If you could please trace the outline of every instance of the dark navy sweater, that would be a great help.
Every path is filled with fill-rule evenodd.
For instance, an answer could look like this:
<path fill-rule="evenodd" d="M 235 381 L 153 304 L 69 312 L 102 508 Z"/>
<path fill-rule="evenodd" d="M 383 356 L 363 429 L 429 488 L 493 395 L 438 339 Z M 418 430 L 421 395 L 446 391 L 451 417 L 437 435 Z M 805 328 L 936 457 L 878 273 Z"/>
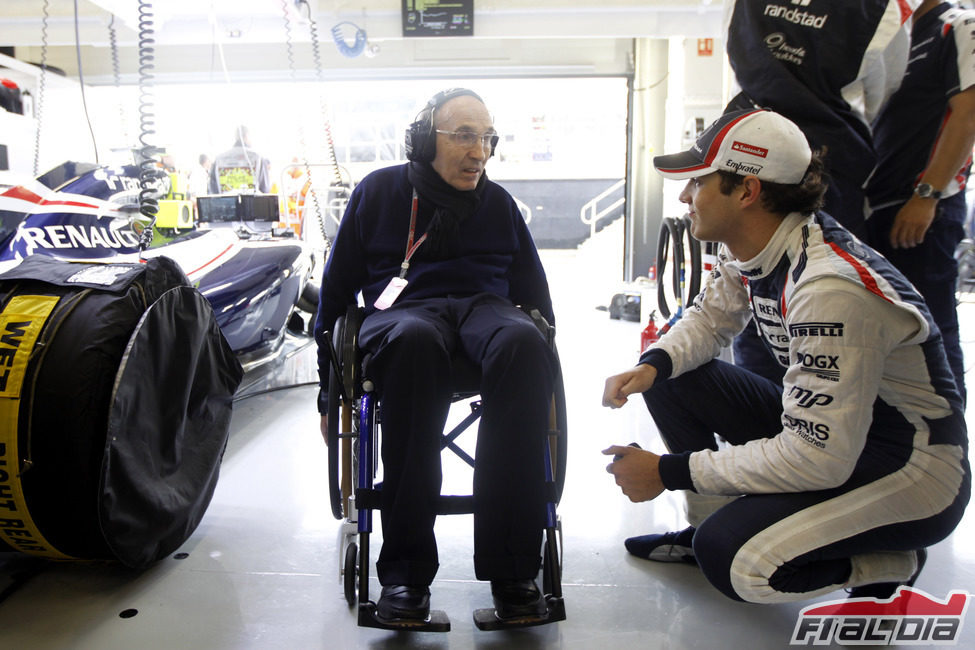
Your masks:
<path fill-rule="evenodd" d="M 461 246 L 455 257 L 435 260 L 426 259 L 421 248 L 411 261 L 407 276 L 408 284 L 396 302 L 437 297 L 465 297 L 489 292 L 508 298 L 514 304 L 537 308 L 550 323 L 554 325 L 554 315 L 545 273 L 527 226 L 512 197 L 497 183 L 486 181 L 477 212 L 459 224 Z M 319 346 L 319 369 L 327 369 L 327 353 L 323 350 L 324 332 L 331 330 L 337 317 L 343 315 L 361 291 L 367 315 L 376 309 L 372 305 L 392 278 L 398 275 L 406 253 L 413 189 L 407 177 L 408 164 L 381 169 L 366 176 L 353 191 L 325 268 L 315 330 Z M 420 198 L 415 238 L 419 238 L 426 231 L 435 207 Z"/>

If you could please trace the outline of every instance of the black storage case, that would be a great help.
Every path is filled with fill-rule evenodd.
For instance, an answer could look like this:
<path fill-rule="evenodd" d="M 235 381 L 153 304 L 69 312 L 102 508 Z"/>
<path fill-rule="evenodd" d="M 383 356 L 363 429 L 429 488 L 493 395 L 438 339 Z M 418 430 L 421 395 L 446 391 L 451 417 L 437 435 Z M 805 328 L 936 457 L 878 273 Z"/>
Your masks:
<path fill-rule="evenodd" d="M 0 277 L 0 343 L 17 345 L 18 328 L 4 312 L 18 296 L 58 298 L 30 350 L 16 350 L 27 361 L 17 400 L 17 431 L 0 431 L 0 442 L 7 440 L 4 473 L 0 473 L 0 495 L 20 494 L 22 512 L 0 514 L 0 547 L 41 556 L 117 560 L 130 567 L 143 567 L 177 549 L 196 528 L 212 497 L 229 430 L 233 396 L 243 372 L 217 325 L 210 306 L 174 262 L 163 256 L 132 264 L 78 264 L 35 255 Z M 16 516 L 31 524 L 46 543 L 35 547 L 24 540 Z M 14 399 L 0 390 L 0 399 Z"/>

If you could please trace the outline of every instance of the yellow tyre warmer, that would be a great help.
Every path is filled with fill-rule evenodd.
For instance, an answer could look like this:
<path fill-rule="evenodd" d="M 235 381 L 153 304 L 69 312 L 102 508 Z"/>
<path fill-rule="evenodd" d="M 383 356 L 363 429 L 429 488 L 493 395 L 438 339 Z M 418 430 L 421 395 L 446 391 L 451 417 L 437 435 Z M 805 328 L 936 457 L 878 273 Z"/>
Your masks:
<path fill-rule="evenodd" d="M 7 484 L 0 483 L 0 514 L 8 493 L 22 493 L 24 512 L 42 539 L 40 551 L 14 541 L 24 534 L 0 531 L 0 546 L 40 556 L 117 560 L 131 567 L 142 567 L 176 549 L 196 527 L 211 498 L 228 431 L 232 396 L 243 373 L 214 321 L 209 304 L 192 288 L 175 262 L 156 257 L 143 264 L 75 264 L 34 255 L 0 277 L 0 327 L 7 327 L 26 320 L 17 315 L 29 301 L 57 300 L 42 326 L 27 360 L 20 392 L 16 398 L 0 391 L 0 419 L 17 402 L 16 431 L 10 431 L 9 418 L 0 422 L 0 443 L 7 442 Z"/>

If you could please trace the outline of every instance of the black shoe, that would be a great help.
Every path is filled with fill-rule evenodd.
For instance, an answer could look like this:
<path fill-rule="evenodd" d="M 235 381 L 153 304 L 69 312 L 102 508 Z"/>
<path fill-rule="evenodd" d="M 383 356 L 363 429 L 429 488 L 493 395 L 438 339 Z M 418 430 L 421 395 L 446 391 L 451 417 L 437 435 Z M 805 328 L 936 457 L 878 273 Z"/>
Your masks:
<path fill-rule="evenodd" d="M 546 602 L 534 580 L 525 579 L 523 580 L 503 580 L 491 581 L 491 590 L 497 618 L 504 619 L 544 616 L 547 612 Z"/>
<path fill-rule="evenodd" d="M 383 586 L 377 606 L 376 614 L 379 618 L 391 621 L 405 620 L 414 621 L 423 621 L 429 617 L 430 609 L 430 592 L 428 587 L 422 586 L 396 585 Z"/>
<path fill-rule="evenodd" d="M 692 546 L 692 540 L 696 529 L 692 526 L 681 531 L 658 534 L 652 534 L 628 538 L 624 542 L 626 549 L 632 554 L 643 559 L 664 562 L 681 562 L 697 564 Z"/>
<path fill-rule="evenodd" d="M 908 580 L 904 582 L 885 582 L 868 584 L 852 588 L 848 590 L 849 598 L 874 598 L 883 600 L 891 598 L 894 594 L 899 586 L 913 586 L 917 579 L 926 561 L 927 554 L 926 549 L 919 549 L 915 551 L 917 558 L 917 566 L 914 572 Z"/>

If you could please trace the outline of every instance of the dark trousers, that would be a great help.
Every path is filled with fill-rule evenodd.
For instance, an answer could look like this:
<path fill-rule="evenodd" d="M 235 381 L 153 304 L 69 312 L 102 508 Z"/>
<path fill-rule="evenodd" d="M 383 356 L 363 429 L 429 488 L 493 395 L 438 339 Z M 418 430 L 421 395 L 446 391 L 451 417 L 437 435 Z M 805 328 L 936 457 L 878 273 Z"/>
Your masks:
<path fill-rule="evenodd" d="M 960 193 L 939 202 L 935 218 L 920 245 L 905 249 L 891 248 L 889 237 L 894 219 L 901 205 L 891 206 L 873 213 L 867 223 L 869 244 L 888 259 L 915 287 L 924 299 L 935 322 L 941 331 L 946 354 L 960 393 L 965 399 L 964 362 L 961 346 L 956 306 L 956 288 L 958 269 L 953 253 L 964 236 L 965 200 Z"/>
<path fill-rule="evenodd" d="M 499 296 L 484 294 L 468 298 L 449 298 L 404 302 L 366 317 L 360 333 L 360 345 L 374 355 L 369 369 L 381 399 L 383 481 L 381 507 L 383 546 L 376 566 L 380 584 L 430 585 L 439 566 L 434 526 L 442 479 L 440 442 L 452 395 L 451 357 L 461 353 L 481 368 L 481 395 L 483 410 L 477 438 L 473 484 L 474 500 L 474 563 L 477 579 L 487 580 L 532 578 L 538 573 L 545 504 L 543 446 L 557 365 L 553 351 L 528 315 Z"/>
<path fill-rule="evenodd" d="M 693 538 L 694 555 L 708 580 L 730 598 L 755 602 L 775 602 L 800 599 L 842 587 L 851 576 L 851 556 L 882 551 L 906 551 L 925 547 L 943 539 L 955 528 L 968 501 L 970 477 L 966 460 L 963 464 L 964 475 L 952 501 L 936 512 L 938 507 L 926 505 L 939 488 L 937 477 L 925 484 L 902 472 L 911 448 L 892 450 L 888 441 L 876 442 L 869 437 L 853 475 L 840 487 L 799 493 L 745 495 L 714 512 L 698 527 Z M 776 435 L 781 431 L 782 389 L 778 384 L 731 364 L 715 360 L 697 369 L 657 384 L 643 395 L 664 442 L 671 453 L 716 449 L 715 433 L 734 446 Z M 875 409 L 874 428 L 901 429 L 909 446 L 911 426 L 893 409 Z M 927 516 L 911 518 L 911 513 L 927 509 L 931 511 Z M 703 398 L 708 408 L 701 408 Z"/>

